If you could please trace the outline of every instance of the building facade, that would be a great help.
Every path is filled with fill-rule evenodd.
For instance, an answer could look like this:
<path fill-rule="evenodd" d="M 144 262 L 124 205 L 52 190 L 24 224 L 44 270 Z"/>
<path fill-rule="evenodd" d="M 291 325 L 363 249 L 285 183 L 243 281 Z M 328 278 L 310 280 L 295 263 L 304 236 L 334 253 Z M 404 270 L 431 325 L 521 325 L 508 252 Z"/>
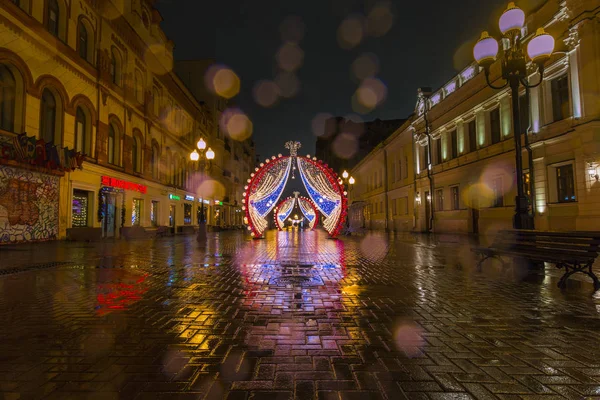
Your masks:
<path fill-rule="evenodd" d="M 530 10 L 523 32 L 527 40 L 532 37 L 537 27 L 544 27 L 556 40 L 555 54 L 545 65 L 544 79 L 539 86 L 526 92 L 523 87 L 520 94 L 523 145 L 524 191 L 529 199 L 529 211 L 533 215 L 536 230 L 598 230 L 600 226 L 600 183 L 598 179 L 600 156 L 600 12 L 597 1 L 575 0 L 548 0 L 534 10 Z M 517 190 L 511 98 L 509 89 L 498 91 L 488 87 L 483 72 L 473 63 L 433 93 L 426 89 L 419 91 L 415 113 L 410 120 L 413 144 L 415 218 L 413 231 L 492 234 L 498 230 L 512 227 Z M 490 79 L 497 84 L 501 83 L 499 62 L 492 66 Z M 531 84 L 539 82 L 540 75 L 536 72 L 527 78 Z M 388 219 L 392 212 L 389 206 L 381 218 Z M 353 174 L 359 176 L 361 164 Z M 386 226 L 380 222 L 376 226 Z"/>
<path fill-rule="evenodd" d="M 225 141 L 212 123 L 210 110 L 193 96 L 173 71 L 173 45 L 159 27 L 161 17 L 148 0 L 134 1 L 1 0 L 0 5 L 0 68 L 1 92 L 0 139 L 4 151 L 0 170 L 0 243 L 67 238 L 115 238 L 151 232 L 162 226 L 175 233 L 193 231 L 203 206 L 208 224 L 224 224 L 221 207 L 225 199 L 224 154 L 219 152 Z M 210 172 L 205 172 L 188 157 L 201 136 L 215 149 L 216 157 Z M 15 143 L 26 143 L 26 136 L 45 154 L 37 153 L 37 160 L 25 157 Z M 12 207 L 10 199 L 27 198 L 26 207 Z M 70 168 L 58 168 L 71 155 Z M 60 156 L 60 162 L 51 161 L 54 152 Z"/>

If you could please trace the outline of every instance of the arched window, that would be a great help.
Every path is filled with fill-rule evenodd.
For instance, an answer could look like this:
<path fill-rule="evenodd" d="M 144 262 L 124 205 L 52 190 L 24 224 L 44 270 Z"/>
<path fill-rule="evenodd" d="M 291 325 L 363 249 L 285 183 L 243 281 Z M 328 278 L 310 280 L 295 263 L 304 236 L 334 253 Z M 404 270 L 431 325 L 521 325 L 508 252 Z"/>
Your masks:
<path fill-rule="evenodd" d="M 76 113 L 75 136 L 75 147 L 76 151 L 89 155 L 91 152 L 91 144 L 90 125 L 86 113 L 82 107 L 77 107 Z"/>
<path fill-rule="evenodd" d="M 132 149 L 132 163 L 134 172 L 140 173 L 141 171 L 142 158 L 141 151 L 141 143 L 139 138 L 136 134 L 133 138 Z"/>
<path fill-rule="evenodd" d="M 45 142 L 50 143 L 59 144 L 56 140 L 57 114 L 57 104 L 55 96 L 47 87 L 42 94 L 40 111 L 41 109 L 40 126 L 40 136 Z"/>
<path fill-rule="evenodd" d="M 142 73 L 138 70 L 135 71 L 134 79 L 135 95 L 138 102 L 143 103 L 144 101 L 143 95 L 144 91 L 143 85 L 144 85 Z"/>
<path fill-rule="evenodd" d="M 79 53 L 80 57 L 89 61 L 88 58 L 88 34 L 87 29 L 84 24 L 80 21 L 79 24 L 78 34 L 78 39 Z"/>
<path fill-rule="evenodd" d="M 155 86 L 153 89 L 153 107 L 154 115 L 158 117 L 160 112 L 160 97 L 158 89 Z"/>
<path fill-rule="evenodd" d="M 146 28 L 147 30 L 149 27 L 149 20 L 148 13 L 144 10 L 142 13 L 142 21 L 144 25 Z"/>
<path fill-rule="evenodd" d="M 0 128 L 7 131 L 14 131 L 15 123 L 16 88 L 17 89 L 15 77 L 7 66 L 0 64 Z"/>
<path fill-rule="evenodd" d="M 58 0 L 48 0 L 47 7 L 47 28 L 50 33 L 59 38 L 60 9 L 59 8 Z"/>
<path fill-rule="evenodd" d="M 108 154 L 108 163 L 115 165 L 120 165 L 120 133 L 117 127 L 114 123 L 110 123 L 109 126 L 108 144 L 107 148 Z"/>
<path fill-rule="evenodd" d="M 159 179 L 159 151 L 158 147 L 155 143 L 152 147 L 151 159 L 152 161 L 152 177 L 155 179 Z"/>
<path fill-rule="evenodd" d="M 111 64 L 110 71 L 113 83 L 118 86 L 121 86 L 122 63 L 121 57 L 117 50 L 114 47 L 111 52 Z"/>

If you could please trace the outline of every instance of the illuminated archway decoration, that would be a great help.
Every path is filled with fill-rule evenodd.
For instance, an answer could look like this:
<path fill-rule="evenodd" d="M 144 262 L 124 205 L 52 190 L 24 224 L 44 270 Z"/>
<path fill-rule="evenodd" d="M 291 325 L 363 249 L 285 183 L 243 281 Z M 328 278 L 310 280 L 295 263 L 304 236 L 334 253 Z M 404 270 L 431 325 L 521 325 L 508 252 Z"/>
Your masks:
<path fill-rule="evenodd" d="M 290 156 L 277 155 L 265 160 L 251 175 L 243 195 L 244 208 L 246 216 L 244 221 L 248 224 L 248 229 L 254 237 L 262 237 L 268 226 L 266 217 L 276 206 L 290 176 L 294 179 L 297 169 L 308 194 L 306 201 L 312 200 L 314 206 L 315 224 L 318 217 L 317 210 L 323 214 L 322 225 L 332 238 L 337 236 L 343 228 L 347 212 L 347 200 L 343 185 L 341 180 L 334 171 L 321 161 L 314 158 L 297 156 L 297 151 L 301 146 L 299 142 L 287 142 L 286 146 L 290 151 Z M 310 214 L 309 207 L 304 203 L 299 203 L 304 205 L 304 209 Z"/>
<path fill-rule="evenodd" d="M 275 223 L 279 230 L 283 230 L 285 226 L 285 222 L 292 212 L 296 204 L 298 205 L 302 213 L 309 223 L 308 226 L 311 230 L 318 224 L 319 216 L 318 210 L 312 201 L 308 198 L 303 196 L 299 196 L 299 192 L 294 192 L 294 197 L 289 197 L 281 201 L 275 209 L 274 216 Z"/>

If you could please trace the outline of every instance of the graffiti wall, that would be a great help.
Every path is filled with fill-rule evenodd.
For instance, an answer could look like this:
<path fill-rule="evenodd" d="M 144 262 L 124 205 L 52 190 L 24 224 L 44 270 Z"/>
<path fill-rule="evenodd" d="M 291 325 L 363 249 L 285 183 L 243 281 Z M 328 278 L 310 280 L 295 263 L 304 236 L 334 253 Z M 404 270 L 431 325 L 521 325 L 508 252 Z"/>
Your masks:
<path fill-rule="evenodd" d="M 56 239 L 58 235 L 58 219 L 59 177 L 7 166 L 0 166 L 0 244 Z"/>

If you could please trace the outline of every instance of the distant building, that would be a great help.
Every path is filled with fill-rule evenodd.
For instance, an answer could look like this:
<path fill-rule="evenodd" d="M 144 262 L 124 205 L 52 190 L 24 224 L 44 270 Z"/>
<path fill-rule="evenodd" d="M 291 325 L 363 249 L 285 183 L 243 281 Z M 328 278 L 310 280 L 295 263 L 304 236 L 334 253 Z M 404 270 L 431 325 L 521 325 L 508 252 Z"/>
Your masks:
<path fill-rule="evenodd" d="M 216 62 L 212 59 L 199 59 L 197 60 L 188 60 L 176 61 L 174 66 L 175 72 L 197 100 L 205 105 L 210 114 L 209 121 L 210 130 L 216 132 L 216 140 L 213 148 L 220 159 L 218 163 L 219 171 L 214 172 L 223 176 L 220 180 L 224 183 L 225 189 L 222 214 L 219 223 L 221 225 L 243 225 L 242 200 L 243 187 L 255 164 L 255 146 L 253 140 L 249 138 L 242 142 L 233 140 L 223 131 L 220 123 L 222 114 L 231 105 L 229 101 L 210 92 L 207 88 L 205 77 L 208 71 Z"/>
<path fill-rule="evenodd" d="M 379 144 L 388 137 L 407 120 L 403 119 L 383 120 L 378 119 L 367 122 L 357 122 L 341 117 L 335 117 L 327 120 L 325 124 L 324 133 L 321 137 L 317 138 L 316 147 L 316 157 L 326 163 L 337 172 L 345 170 L 349 170 L 357 164 Z"/>

